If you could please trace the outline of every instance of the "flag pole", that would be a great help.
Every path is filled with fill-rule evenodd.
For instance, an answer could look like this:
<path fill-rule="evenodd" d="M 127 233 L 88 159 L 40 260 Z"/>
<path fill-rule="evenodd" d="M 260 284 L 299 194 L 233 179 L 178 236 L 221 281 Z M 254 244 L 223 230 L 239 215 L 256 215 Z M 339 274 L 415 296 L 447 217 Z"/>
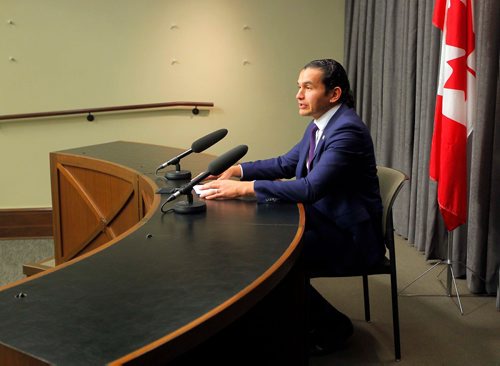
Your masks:
<path fill-rule="evenodd" d="M 445 264 L 447 266 L 438 273 L 437 277 L 439 277 L 444 270 L 447 269 L 447 278 L 446 285 L 445 287 L 440 279 L 440 283 L 444 288 L 448 297 L 453 297 L 452 289 L 452 285 L 454 287 L 457 298 L 458 303 L 457 305 L 460 311 L 461 315 L 464 315 L 463 308 L 461 301 L 460 296 L 456 282 L 456 278 L 453 271 L 452 262 L 453 235 L 453 231 L 447 231 L 448 238 L 447 239 L 447 259 L 445 260 L 441 259 L 400 290 L 398 294 L 402 296 L 405 294 L 403 292 L 414 283 L 421 278 L 441 264 Z"/>
<path fill-rule="evenodd" d="M 447 241 L 448 248 L 447 249 L 447 260 L 443 262 L 447 264 L 447 281 L 446 286 L 447 296 L 452 297 L 452 284 L 453 284 L 457 298 L 458 304 L 459 309 L 462 315 L 464 314 L 459 292 L 457 286 L 455 276 L 453 270 L 452 262 L 451 257 L 452 257 L 453 237 L 453 231 L 447 231 L 448 236 Z"/>

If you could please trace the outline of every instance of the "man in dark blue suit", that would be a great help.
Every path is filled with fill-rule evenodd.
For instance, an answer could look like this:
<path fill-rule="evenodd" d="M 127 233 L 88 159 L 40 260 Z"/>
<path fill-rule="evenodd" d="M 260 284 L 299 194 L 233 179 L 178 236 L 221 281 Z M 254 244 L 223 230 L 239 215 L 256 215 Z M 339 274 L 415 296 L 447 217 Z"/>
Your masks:
<path fill-rule="evenodd" d="M 256 196 L 259 202 L 300 202 L 304 204 L 306 215 L 306 226 L 304 234 L 304 259 L 309 277 L 344 275 L 361 271 L 382 261 L 385 253 L 381 230 L 382 207 L 372 140 L 368 129 L 354 110 L 354 103 L 345 69 L 337 62 L 330 59 L 311 61 L 299 73 L 297 98 L 300 115 L 313 118 L 300 141 L 287 153 L 276 158 L 244 163 L 230 168 L 215 180 L 204 185 L 202 189 L 212 189 L 201 194 L 205 199 L 233 198 L 243 196 Z M 310 347 L 312 353 L 326 353 L 342 345 L 352 333 L 352 324 L 348 318 L 330 305 L 314 288 L 310 285 Z M 228 180 L 232 177 L 239 177 L 240 181 Z"/>

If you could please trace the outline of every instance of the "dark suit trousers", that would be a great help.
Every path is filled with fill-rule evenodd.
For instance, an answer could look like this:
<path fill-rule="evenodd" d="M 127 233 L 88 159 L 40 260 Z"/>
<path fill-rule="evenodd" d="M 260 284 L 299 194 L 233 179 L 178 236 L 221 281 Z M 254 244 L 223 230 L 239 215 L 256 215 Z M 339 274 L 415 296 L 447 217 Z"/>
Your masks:
<path fill-rule="evenodd" d="M 358 273 L 382 261 L 385 254 L 385 247 L 383 243 L 380 223 L 382 218 L 378 217 L 354 224 L 350 228 L 344 229 L 337 226 L 310 205 L 306 205 L 306 228 L 302 239 L 304 244 L 303 257 L 307 274 L 310 278 L 315 277 L 339 276 Z"/>

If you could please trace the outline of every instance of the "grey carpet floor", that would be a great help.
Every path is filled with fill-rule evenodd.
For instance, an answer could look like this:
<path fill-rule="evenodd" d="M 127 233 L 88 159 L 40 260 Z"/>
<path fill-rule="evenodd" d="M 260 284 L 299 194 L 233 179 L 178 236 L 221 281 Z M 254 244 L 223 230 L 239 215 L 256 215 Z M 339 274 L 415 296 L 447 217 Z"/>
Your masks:
<path fill-rule="evenodd" d="M 311 358 L 310 366 L 351 365 L 402 365 L 412 366 L 429 365 L 500 366 L 500 313 L 496 309 L 496 297 L 472 295 L 468 290 L 465 279 L 458 279 L 457 284 L 465 315 L 460 314 L 456 297 L 445 296 L 446 271 L 438 275 L 444 267 L 440 265 L 418 280 L 399 295 L 402 360 L 395 363 L 393 345 L 390 282 L 388 276 L 371 276 L 369 281 L 370 287 L 371 313 L 372 321 L 368 324 L 364 319 L 364 310 L 361 278 L 322 278 L 314 280 L 315 287 L 335 306 L 351 318 L 355 329 L 346 349 L 327 356 Z M 434 264 L 425 260 L 424 256 L 401 237 L 396 237 L 398 288 L 402 289 Z"/>
<path fill-rule="evenodd" d="M 54 247 L 52 239 L 29 239 L 25 240 L 0 240 L 0 286 L 1 286 L 25 277 L 22 271 L 22 265 L 28 263 L 37 262 L 54 255 Z"/>

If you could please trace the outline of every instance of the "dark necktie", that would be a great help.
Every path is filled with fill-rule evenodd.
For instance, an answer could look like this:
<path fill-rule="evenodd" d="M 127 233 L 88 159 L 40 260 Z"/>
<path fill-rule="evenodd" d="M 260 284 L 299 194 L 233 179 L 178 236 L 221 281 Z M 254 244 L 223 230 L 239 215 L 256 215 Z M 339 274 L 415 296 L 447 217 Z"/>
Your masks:
<path fill-rule="evenodd" d="M 316 143 L 316 132 L 318 129 L 318 125 L 314 124 L 312 129 L 311 130 L 309 145 L 309 151 L 308 158 L 307 162 L 308 170 L 310 170 L 314 156 L 315 147 Z"/>

